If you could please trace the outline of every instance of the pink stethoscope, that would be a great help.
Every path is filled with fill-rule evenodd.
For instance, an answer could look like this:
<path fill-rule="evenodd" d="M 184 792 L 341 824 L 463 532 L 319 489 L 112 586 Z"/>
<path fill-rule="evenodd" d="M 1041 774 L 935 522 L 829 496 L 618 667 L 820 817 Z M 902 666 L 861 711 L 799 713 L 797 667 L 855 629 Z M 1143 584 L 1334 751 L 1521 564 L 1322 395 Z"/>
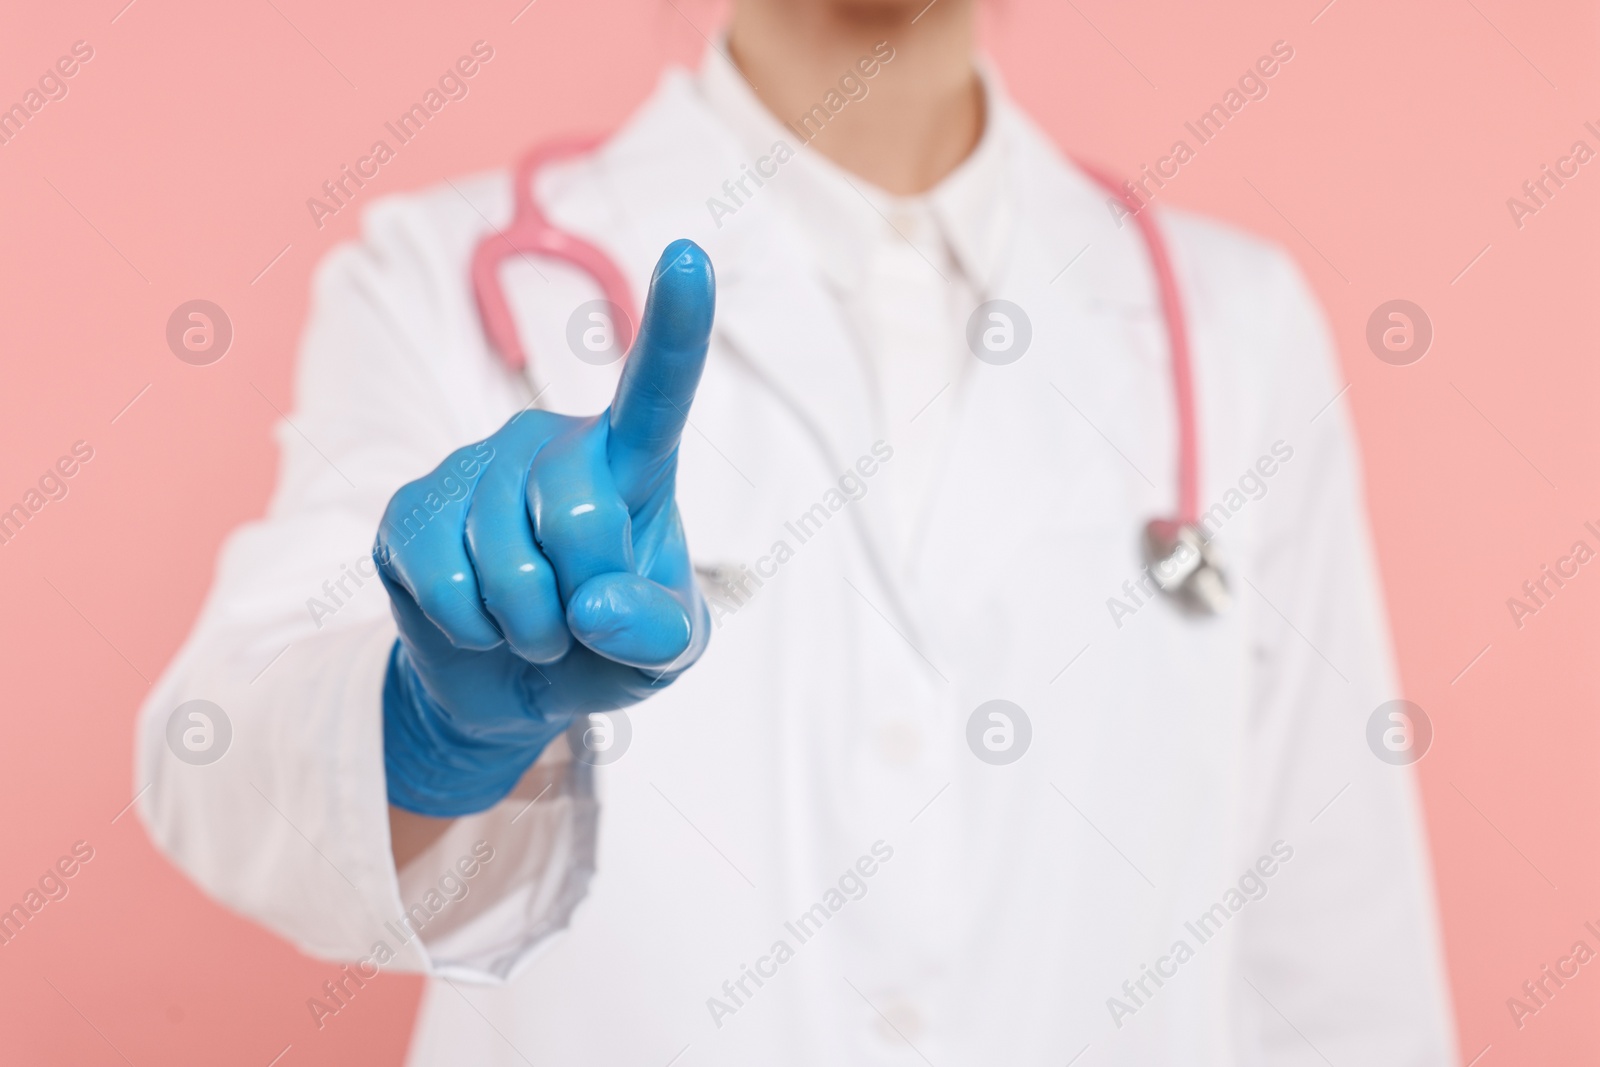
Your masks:
<path fill-rule="evenodd" d="M 1155 586 L 1189 610 L 1203 614 L 1218 614 L 1229 604 L 1229 590 L 1214 548 L 1198 521 L 1198 449 L 1194 394 L 1187 329 L 1181 300 L 1168 249 L 1151 212 L 1108 173 L 1075 160 L 1080 169 L 1129 210 L 1142 236 L 1158 289 L 1168 345 L 1178 433 L 1178 507 L 1176 517 L 1151 520 L 1145 527 L 1142 547 L 1148 576 Z M 638 322 L 631 288 L 615 262 L 596 246 L 553 225 L 533 197 L 536 178 L 545 166 L 592 150 L 600 138 L 567 138 L 544 143 L 525 154 L 513 168 L 514 214 L 510 225 L 483 238 L 473 251 L 471 277 L 480 317 L 491 346 L 508 369 L 520 372 L 528 362 L 498 272 L 507 257 L 529 254 L 553 258 L 584 271 L 598 284 L 604 299 Z"/>

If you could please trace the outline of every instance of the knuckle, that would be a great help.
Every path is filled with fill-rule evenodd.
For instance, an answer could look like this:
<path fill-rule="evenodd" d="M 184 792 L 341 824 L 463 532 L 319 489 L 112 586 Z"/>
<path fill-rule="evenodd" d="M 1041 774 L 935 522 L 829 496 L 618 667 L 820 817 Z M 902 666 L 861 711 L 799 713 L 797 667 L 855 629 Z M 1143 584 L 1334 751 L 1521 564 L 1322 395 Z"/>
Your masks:
<path fill-rule="evenodd" d="M 494 454 L 485 441 L 455 451 L 428 475 L 404 484 L 392 495 L 385 508 L 377 535 L 391 556 L 434 528 L 433 522 L 436 517 L 453 508 L 459 511 L 469 500 L 476 481 Z"/>
<path fill-rule="evenodd" d="M 614 540 L 625 534 L 629 527 L 630 517 L 624 504 L 618 499 L 596 499 L 587 496 L 552 500 L 542 500 L 537 518 L 541 538 L 564 543 L 579 543 L 603 540 Z"/>
<path fill-rule="evenodd" d="M 391 497 L 385 509 L 382 522 L 386 527 L 394 520 L 403 515 L 414 507 L 420 505 L 421 501 L 414 491 L 419 482 L 410 482 L 399 488 Z"/>
<path fill-rule="evenodd" d="M 478 477 L 482 471 L 494 458 L 497 452 L 496 437 L 493 435 L 489 438 L 455 449 L 432 474 L 440 477 L 455 476 L 470 482 Z"/>
<path fill-rule="evenodd" d="M 507 563 L 494 565 L 482 571 L 479 577 L 483 602 L 494 616 L 513 629 L 522 630 L 527 622 L 549 612 L 555 599 L 555 585 L 553 578 L 543 581 L 537 573 L 530 573 L 523 569 L 533 565 L 526 563 Z"/>
<path fill-rule="evenodd" d="M 383 528 L 381 526 L 374 540 L 370 555 L 377 568 L 381 571 L 388 570 L 396 561 L 396 551 L 389 543 L 385 536 Z"/>

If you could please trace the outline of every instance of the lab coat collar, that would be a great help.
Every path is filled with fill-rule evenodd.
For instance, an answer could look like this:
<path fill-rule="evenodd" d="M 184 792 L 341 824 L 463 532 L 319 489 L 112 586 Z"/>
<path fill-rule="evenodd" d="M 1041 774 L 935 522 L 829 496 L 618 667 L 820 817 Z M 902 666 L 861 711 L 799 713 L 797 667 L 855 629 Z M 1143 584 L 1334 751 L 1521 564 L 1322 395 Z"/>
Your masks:
<path fill-rule="evenodd" d="M 772 180 L 727 216 L 717 208 L 725 181 L 738 178 L 755 158 L 705 102 L 688 72 L 676 67 L 666 72 L 654 97 L 594 156 L 588 188 L 605 188 L 611 215 L 627 222 L 614 236 L 633 239 L 610 247 L 626 254 L 625 268 L 634 279 L 647 280 L 662 247 L 680 237 L 692 238 L 708 251 L 717 277 L 716 334 L 800 415 L 835 469 L 842 470 L 871 445 L 867 385 L 862 364 L 836 303 L 822 283 L 824 275 L 812 246 L 791 214 L 779 203 Z M 770 155 L 771 141 L 759 153 Z"/>
<path fill-rule="evenodd" d="M 590 161 L 588 176 L 575 175 L 574 187 L 605 188 L 614 249 L 625 256 L 624 268 L 636 279 L 647 280 L 659 250 L 673 239 L 688 236 L 707 250 L 716 273 L 718 292 L 713 358 L 730 360 L 723 372 L 748 373 L 791 411 L 832 478 L 849 469 L 872 449 L 873 437 L 866 367 L 803 227 L 765 186 L 727 218 L 710 208 L 726 179 L 738 177 L 752 158 L 718 115 L 712 112 L 685 70 L 668 70 L 654 98 Z M 908 632 L 916 629 L 886 551 L 888 531 L 876 529 L 862 509 L 851 509 L 853 526 L 873 566 L 888 609 Z M 559 202 L 552 204 L 561 226 L 582 224 L 563 215 Z M 650 204 L 649 211 L 629 210 L 632 204 Z"/>
<path fill-rule="evenodd" d="M 981 60 L 978 65 L 985 110 L 982 136 L 973 152 L 931 191 L 912 197 L 897 196 L 847 172 L 813 148 L 795 126 L 782 124 L 758 98 L 722 48 L 708 49 L 694 80 L 699 95 L 751 160 L 770 154 L 775 143 L 782 142 L 797 152 L 772 184 L 774 196 L 798 226 L 815 253 L 818 267 L 837 292 L 851 292 L 872 263 L 874 246 L 886 240 L 918 241 L 898 221 L 924 211 L 933 218 L 945 247 L 917 247 L 933 261 L 949 258 L 979 292 L 991 288 L 1012 234 L 1016 212 L 1006 174 L 1014 108 L 993 65 Z M 870 95 L 845 106 L 869 106 Z M 893 75 L 891 68 L 880 72 L 879 77 Z"/>
<path fill-rule="evenodd" d="M 738 177 L 751 161 L 750 148 L 706 102 L 697 79 L 681 68 L 670 68 L 650 100 L 601 149 L 556 185 L 587 193 L 588 212 L 568 211 L 562 195 L 547 200 L 558 224 L 580 233 L 595 233 L 619 258 L 642 296 L 661 248 L 680 236 L 694 239 L 710 252 L 718 280 L 717 326 L 820 430 L 835 452 L 848 456 L 869 431 L 862 362 L 827 288 L 829 266 L 807 234 L 811 220 L 800 221 L 775 193 L 796 159 L 727 217 L 712 209 L 726 179 Z M 961 242 L 984 298 L 1016 299 L 1028 292 L 1041 314 L 1062 308 L 1090 314 L 1157 314 L 1157 303 L 1147 257 L 1135 225 L 1116 225 L 1105 192 L 1066 158 L 1021 110 L 1012 105 L 990 70 L 990 123 L 980 148 L 993 154 L 971 159 L 973 181 L 947 180 L 938 191 L 941 208 L 969 220 L 988 183 L 977 171 L 993 165 L 1017 223 L 1006 238 L 960 223 L 949 229 Z M 777 125 L 763 109 L 757 115 Z"/>
<path fill-rule="evenodd" d="M 828 268 L 805 229 L 768 182 L 727 218 L 711 208 L 725 181 L 752 161 L 746 146 L 710 106 L 687 71 L 671 68 L 650 101 L 593 156 L 552 180 L 551 214 L 560 227 L 597 236 L 618 258 L 642 295 L 661 249 L 676 238 L 690 237 L 708 250 L 718 281 L 716 332 L 722 350 L 792 410 L 831 472 L 844 471 L 872 446 L 866 367 L 829 286 Z M 1102 190 L 1061 156 L 1049 139 L 996 91 L 990 109 L 993 158 L 1018 220 L 1012 240 L 1001 242 L 975 234 L 960 253 L 991 281 L 979 293 L 1020 303 L 1040 322 L 1078 313 L 1099 315 L 1135 304 L 1147 312 L 1154 307 L 1152 286 L 1135 226 L 1114 227 Z M 858 528 L 894 614 L 909 631 L 915 628 L 906 590 L 889 563 L 890 533 L 861 518 Z M 953 213 L 968 212 L 983 194 L 980 174 L 941 188 Z M 1061 272 L 1075 256 L 1083 261 Z"/>

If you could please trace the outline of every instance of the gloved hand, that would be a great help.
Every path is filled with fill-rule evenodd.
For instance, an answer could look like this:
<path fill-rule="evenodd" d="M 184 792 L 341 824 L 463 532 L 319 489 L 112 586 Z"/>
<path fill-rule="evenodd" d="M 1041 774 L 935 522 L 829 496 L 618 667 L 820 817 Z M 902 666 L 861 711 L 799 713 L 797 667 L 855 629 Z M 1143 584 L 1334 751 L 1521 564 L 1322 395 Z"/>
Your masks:
<path fill-rule="evenodd" d="M 389 801 L 399 808 L 447 818 L 485 810 L 507 795 L 537 756 L 577 715 L 633 705 L 668 684 L 697 660 L 709 640 L 709 615 L 696 587 L 675 497 L 678 442 L 704 365 L 714 310 L 714 276 L 704 251 L 682 239 L 667 247 L 657 266 L 640 328 L 609 410 L 588 419 L 525 410 L 485 441 L 456 451 L 432 473 L 399 489 L 388 506 L 373 551 L 399 630 L 384 689 L 384 739 Z"/>

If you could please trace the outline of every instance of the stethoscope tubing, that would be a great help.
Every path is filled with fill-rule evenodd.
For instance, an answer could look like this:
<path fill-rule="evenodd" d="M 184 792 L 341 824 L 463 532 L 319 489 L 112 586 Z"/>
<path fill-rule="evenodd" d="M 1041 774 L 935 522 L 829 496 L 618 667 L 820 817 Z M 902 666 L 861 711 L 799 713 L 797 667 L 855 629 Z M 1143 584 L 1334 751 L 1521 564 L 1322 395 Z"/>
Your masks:
<path fill-rule="evenodd" d="M 1177 429 L 1177 506 L 1173 518 L 1153 520 L 1145 530 L 1144 551 L 1150 568 L 1170 567 L 1182 560 L 1181 575 L 1161 588 L 1189 606 L 1214 614 L 1226 601 L 1226 585 L 1199 523 L 1199 448 L 1194 381 L 1186 315 L 1170 251 L 1153 210 L 1138 200 L 1131 190 L 1095 165 L 1073 160 L 1077 168 L 1124 207 L 1140 233 L 1157 291 L 1167 343 Z M 614 261 L 594 244 L 555 226 L 543 213 L 534 191 L 538 177 L 545 166 L 588 152 L 601 143 L 599 138 L 564 138 L 542 143 L 523 155 L 513 170 L 514 210 L 511 224 L 482 238 L 474 250 L 470 269 L 475 300 L 489 345 L 509 370 L 520 372 L 529 364 L 500 277 L 500 267 L 511 256 L 537 255 L 568 263 L 592 277 L 607 300 L 632 322 L 638 322 L 638 309 L 626 277 Z M 1196 591 L 1197 582 L 1214 591 Z M 1185 553 L 1196 553 L 1197 565 Z"/>

